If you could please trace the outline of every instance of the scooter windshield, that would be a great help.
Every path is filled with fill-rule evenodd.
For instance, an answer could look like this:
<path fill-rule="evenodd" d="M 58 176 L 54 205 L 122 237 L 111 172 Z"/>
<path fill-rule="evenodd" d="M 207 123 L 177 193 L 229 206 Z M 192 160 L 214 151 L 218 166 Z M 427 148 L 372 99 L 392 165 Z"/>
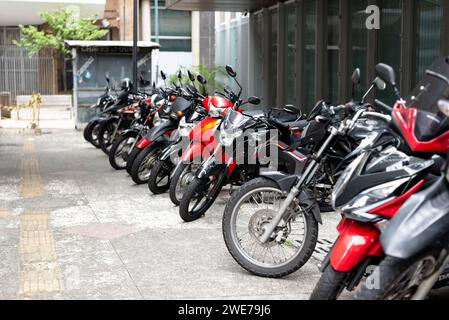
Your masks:
<path fill-rule="evenodd" d="M 415 122 L 415 136 L 421 141 L 429 141 L 449 130 L 449 124 L 446 116 L 439 111 L 438 102 L 441 99 L 449 99 L 449 57 L 444 57 L 437 60 L 430 68 L 426 70 L 426 74 L 412 93 L 407 100 L 407 106 L 411 108 L 417 109 L 416 117 L 412 120 Z"/>
<path fill-rule="evenodd" d="M 435 115 L 439 114 L 438 101 L 441 99 L 449 99 L 449 57 L 444 57 L 435 61 L 430 68 L 427 69 L 425 75 L 407 99 L 407 106 L 431 113 Z"/>
<path fill-rule="evenodd" d="M 226 114 L 225 118 L 223 120 L 222 125 L 222 129 L 227 131 L 232 130 L 236 128 L 239 128 L 245 124 L 249 119 L 249 118 L 243 115 L 239 112 L 233 110 L 229 110 Z"/>

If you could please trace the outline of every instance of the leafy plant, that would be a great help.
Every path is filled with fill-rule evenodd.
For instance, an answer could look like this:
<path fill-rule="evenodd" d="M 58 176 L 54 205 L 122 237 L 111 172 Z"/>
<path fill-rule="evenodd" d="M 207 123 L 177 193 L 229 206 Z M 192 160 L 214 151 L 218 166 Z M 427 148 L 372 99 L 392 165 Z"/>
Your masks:
<path fill-rule="evenodd" d="M 38 13 L 47 26 L 44 30 L 40 30 L 35 26 L 19 26 L 22 34 L 20 41 L 14 41 L 17 46 L 27 48 L 31 55 L 38 53 L 41 49 L 52 48 L 64 53 L 67 57 L 71 51 L 65 47 L 65 40 L 96 40 L 105 36 L 109 32 L 106 30 L 102 30 L 95 24 L 98 17 L 94 16 L 87 18 L 79 18 L 79 9 L 76 7 L 66 7 L 51 11 Z"/>
<path fill-rule="evenodd" d="M 192 73 L 196 75 L 201 74 L 208 81 L 205 87 L 196 82 L 196 85 L 199 90 L 201 94 L 205 95 L 214 93 L 216 91 L 222 91 L 225 87 L 225 83 L 222 81 L 228 77 L 225 67 L 221 66 L 215 66 L 211 68 L 202 64 L 191 69 Z M 179 68 L 183 74 L 182 83 L 190 83 L 187 73 L 188 68 L 184 67 Z M 170 75 L 169 79 L 171 83 L 179 84 L 178 76 L 178 72 L 174 73 L 176 74 Z"/>

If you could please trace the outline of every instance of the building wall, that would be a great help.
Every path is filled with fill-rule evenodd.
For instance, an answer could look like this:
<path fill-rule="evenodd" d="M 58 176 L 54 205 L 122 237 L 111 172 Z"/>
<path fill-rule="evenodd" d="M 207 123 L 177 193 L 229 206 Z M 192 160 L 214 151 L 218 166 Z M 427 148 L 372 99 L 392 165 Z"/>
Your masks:
<path fill-rule="evenodd" d="M 446 40 L 449 29 L 449 1 L 439 0 L 432 1 L 420 0 L 294 0 L 285 2 L 254 12 L 248 19 L 238 14 L 216 13 L 217 64 L 236 64 L 241 74 L 247 74 L 247 86 L 251 94 L 259 95 L 267 107 L 291 103 L 300 106 L 305 110 L 310 110 L 316 101 L 324 98 L 334 103 L 343 103 L 351 97 L 350 75 L 357 66 L 361 69 L 363 78 L 362 86 L 365 90 L 375 76 L 374 71 L 375 64 L 382 61 L 395 67 L 403 96 L 409 92 L 431 62 L 441 55 L 449 53 L 449 46 Z M 380 8 L 380 30 L 367 30 L 366 22 L 370 15 L 366 11 L 367 7 L 374 4 Z M 389 103 L 394 103 L 394 96 L 390 90 L 377 95 Z M 245 42 L 246 30 L 250 39 Z"/>

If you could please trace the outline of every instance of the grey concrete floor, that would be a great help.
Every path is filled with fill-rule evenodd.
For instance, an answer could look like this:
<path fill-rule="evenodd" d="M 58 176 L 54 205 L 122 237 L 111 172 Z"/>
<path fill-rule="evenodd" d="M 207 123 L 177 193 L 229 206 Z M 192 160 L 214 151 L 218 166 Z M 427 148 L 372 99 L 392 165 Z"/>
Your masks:
<path fill-rule="evenodd" d="M 126 173 L 113 170 L 104 154 L 84 141 L 80 132 L 58 129 L 44 131 L 43 135 L 37 136 L 29 132 L 12 129 L 0 129 L 0 299 L 226 299 L 307 299 L 320 275 L 317 267 L 327 247 L 326 241 L 331 242 L 337 237 L 335 227 L 339 220 L 337 214 L 326 214 L 320 232 L 321 244 L 310 262 L 299 271 L 281 280 L 259 278 L 248 273 L 237 265 L 227 251 L 221 235 L 221 216 L 229 194 L 225 191 L 203 219 L 189 224 L 183 223 L 167 195 L 155 196 L 150 194 L 146 185 L 136 187 Z"/>

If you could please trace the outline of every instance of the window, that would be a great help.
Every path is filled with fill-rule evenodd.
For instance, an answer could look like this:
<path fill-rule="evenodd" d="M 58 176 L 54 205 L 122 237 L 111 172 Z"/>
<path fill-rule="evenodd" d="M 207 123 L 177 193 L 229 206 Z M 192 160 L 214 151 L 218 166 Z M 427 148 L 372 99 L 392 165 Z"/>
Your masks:
<path fill-rule="evenodd" d="M 284 104 L 296 104 L 295 84 L 296 70 L 296 62 L 295 58 L 296 54 L 296 41 L 297 7 L 295 2 L 291 4 L 287 4 L 285 8 L 286 16 L 284 25 L 285 31 L 284 35 L 286 44 L 284 62 L 284 75 L 285 79 L 284 86 Z"/>
<path fill-rule="evenodd" d="M 159 41 L 161 45 L 161 51 L 167 51 L 192 52 L 192 21 L 191 12 L 187 11 L 168 10 L 164 7 L 165 3 L 164 1 L 159 1 Z M 156 20 L 154 7 L 151 10 L 152 40 L 156 40 L 155 31 L 156 33 Z"/>
<path fill-rule="evenodd" d="M 270 94 L 269 99 L 267 102 L 269 107 L 276 106 L 277 90 L 278 78 L 277 79 L 278 57 L 278 13 L 276 9 L 270 12 L 271 35 L 270 38 L 271 45 L 270 70 L 268 75 L 269 79 L 270 89 Z"/>
<path fill-rule="evenodd" d="M 365 10 L 368 5 L 368 0 L 358 0 L 356 1 L 349 1 L 349 16 L 352 22 L 351 28 L 349 34 L 350 57 L 349 70 L 346 70 L 347 74 L 351 75 L 353 71 L 358 67 L 361 71 L 361 88 L 366 88 L 367 86 L 366 80 L 368 71 L 367 66 L 367 60 L 368 30 L 366 27 L 366 15 Z"/>
<path fill-rule="evenodd" d="M 339 91 L 339 65 L 340 43 L 340 25 L 339 0 L 328 0 L 327 3 L 328 7 L 327 22 L 327 40 L 327 47 L 325 60 L 324 77 L 324 97 L 329 101 L 333 103 L 337 103 Z"/>
<path fill-rule="evenodd" d="M 304 11 L 305 27 L 304 31 L 305 43 L 305 48 L 303 66 L 303 79 L 302 83 L 304 95 L 303 99 L 304 103 L 304 111 L 307 112 L 311 110 L 316 102 L 315 95 L 315 65 L 316 43 L 315 37 L 316 31 L 316 0 L 306 0 L 304 3 Z"/>
<path fill-rule="evenodd" d="M 418 27 L 416 37 L 416 55 L 417 61 L 416 80 L 420 80 L 423 76 L 426 70 L 434 61 L 437 58 L 441 55 L 441 33 L 442 28 L 441 28 L 443 16 L 442 0 L 423 0 L 418 2 L 417 15 L 417 19 Z"/>
<path fill-rule="evenodd" d="M 399 85 L 400 81 L 401 51 L 402 12 L 402 0 L 381 0 L 381 28 L 379 34 L 378 52 L 379 62 L 387 63 L 393 67 L 396 73 L 396 81 Z M 393 105 L 396 99 L 393 91 L 389 85 L 387 90 L 379 93 L 379 96 L 386 104 Z"/>
<path fill-rule="evenodd" d="M 263 43 L 264 39 L 263 32 L 263 18 L 261 13 L 254 15 L 254 42 L 253 42 L 255 46 L 253 50 L 254 54 L 254 80 L 253 82 L 254 92 L 250 93 L 261 98 L 262 99 L 266 99 L 266 93 L 263 92 L 263 70 L 264 56 Z"/>

